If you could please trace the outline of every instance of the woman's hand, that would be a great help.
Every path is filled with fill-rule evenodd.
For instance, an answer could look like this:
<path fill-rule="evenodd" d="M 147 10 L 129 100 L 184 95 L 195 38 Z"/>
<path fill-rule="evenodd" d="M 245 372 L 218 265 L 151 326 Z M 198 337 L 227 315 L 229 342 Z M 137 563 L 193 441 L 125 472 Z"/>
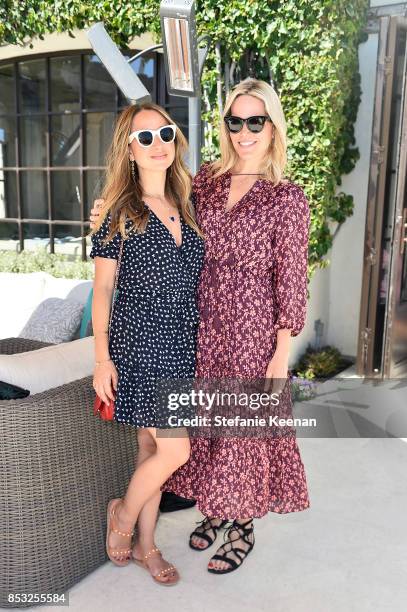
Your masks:
<path fill-rule="evenodd" d="M 96 199 L 90 212 L 90 228 L 94 228 L 96 224 L 95 222 L 98 218 L 100 214 L 100 210 L 103 206 L 104 203 L 104 199 Z"/>
<path fill-rule="evenodd" d="M 109 399 L 113 401 L 116 399 L 112 390 L 117 391 L 118 373 L 113 361 L 107 361 L 100 364 L 101 365 L 96 365 L 94 370 L 93 387 L 97 394 L 105 403 L 110 404 Z"/>
<path fill-rule="evenodd" d="M 283 390 L 285 386 L 288 374 L 288 350 L 279 350 L 278 347 L 269 363 L 266 371 L 265 392 L 267 393 L 271 392 L 280 394 Z"/>

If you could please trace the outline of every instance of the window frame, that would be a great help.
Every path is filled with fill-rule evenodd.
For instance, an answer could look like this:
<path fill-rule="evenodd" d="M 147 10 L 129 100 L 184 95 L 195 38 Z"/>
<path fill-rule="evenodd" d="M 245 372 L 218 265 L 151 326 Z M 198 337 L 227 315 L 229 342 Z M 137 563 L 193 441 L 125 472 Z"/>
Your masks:
<path fill-rule="evenodd" d="M 88 193 L 86 175 L 90 171 L 104 172 L 105 166 L 86 164 L 86 116 L 92 113 L 113 113 L 116 117 L 124 107 L 119 105 L 119 89 L 116 87 L 114 108 L 85 108 L 85 55 L 95 55 L 91 49 L 77 49 L 20 56 L 2 60 L 0 66 L 12 65 L 14 72 L 15 113 L 2 113 L 0 117 L 11 117 L 16 121 L 15 140 L 15 166 L 1 166 L 1 172 L 14 172 L 16 177 L 16 203 L 17 217 L 5 217 L 1 219 L 2 223 L 18 224 L 18 233 L 19 251 L 24 250 L 24 228 L 28 223 L 32 224 L 47 225 L 49 229 L 49 252 L 55 254 L 55 228 L 59 225 L 66 225 L 80 228 L 81 248 L 81 260 L 87 262 L 87 236 L 90 226 L 86 216 L 88 199 L 92 195 Z M 52 166 L 52 118 L 58 115 L 65 115 L 64 111 L 51 110 L 51 59 L 58 57 L 73 57 L 80 56 L 79 103 L 79 109 L 71 114 L 79 114 L 80 153 L 79 164 L 75 166 Z M 45 88 L 45 110 L 40 112 L 21 112 L 19 94 L 20 82 L 19 63 L 40 59 L 45 60 L 46 75 Z M 80 207 L 80 219 L 65 220 L 55 219 L 53 214 L 54 208 L 52 198 L 52 173 L 60 172 L 79 171 Z M 46 164 L 42 166 L 22 166 L 21 135 L 20 118 L 28 116 L 46 116 Z M 22 175 L 31 171 L 46 171 L 46 191 L 48 218 L 34 218 L 23 217 L 22 202 Z M 152 101 L 170 111 L 174 108 L 183 106 L 167 94 L 163 54 L 154 51 L 149 53 L 154 59 Z M 188 127 L 184 122 L 179 125 L 185 132 Z M 128 54 L 129 50 L 122 52 Z"/>

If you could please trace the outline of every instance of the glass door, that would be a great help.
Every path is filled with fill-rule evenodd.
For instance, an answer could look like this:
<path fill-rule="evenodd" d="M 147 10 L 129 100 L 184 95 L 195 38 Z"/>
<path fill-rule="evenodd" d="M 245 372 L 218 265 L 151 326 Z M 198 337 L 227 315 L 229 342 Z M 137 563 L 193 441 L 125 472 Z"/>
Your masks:
<path fill-rule="evenodd" d="M 407 57 L 407 19 L 399 17 L 384 17 L 380 21 L 378 60 L 373 128 L 365 239 L 365 252 L 357 368 L 358 374 L 375 377 L 403 376 L 407 374 L 407 321 L 405 280 L 406 276 L 404 231 L 406 178 L 406 79 Z"/>
<path fill-rule="evenodd" d="M 400 377 L 407 376 L 407 176 L 407 37 L 407 29 L 399 28 L 397 33 L 396 50 L 396 66 L 397 74 L 394 101 L 394 114 L 397 120 L 394 138 L 395 145 L 390 159 L 389 178 L 389 197 L 394 199 L 392 224 L 391 257 L 389 262 L 388 289 L 387 332 L 385 336 L 383 355 L 383 369 L 388 377 Z"/>

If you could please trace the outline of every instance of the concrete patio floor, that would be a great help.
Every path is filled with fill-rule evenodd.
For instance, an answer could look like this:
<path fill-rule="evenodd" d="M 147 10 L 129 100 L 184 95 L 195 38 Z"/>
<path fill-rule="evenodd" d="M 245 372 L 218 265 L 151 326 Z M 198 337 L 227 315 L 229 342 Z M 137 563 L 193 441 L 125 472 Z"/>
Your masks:
<path fill-rule="evenodd" d="M 216 545 L 206 552 L 195 552 L 187 546 L 188 534 L 202 515 L 195 508 L 160 515 L 156 541 L 168 560 L 176 564 L 182 576 L 181 583 L 171 588 L 164 588 L 154 582 L 147 572 L 133 564 L 121 569 L 108 562 L 69 590 L 69 610 L 76 612 L 114 612 L 119 611 L 154 612 L 240 612 L 244 610 L 283 612 L 405 612 L 407 608 L 407 528 L 406 519 L 407 497 L 407 443 L 400 438 L 370 437 L 331 438 L 301 437 L 298 441 L 307 476 L 311 507 L 302 512 L 283 515 L 271 514 L 255 521 L 256 545 L 240 569 L 228 575 L 214 576 L 206 571 L 207 562 L 216 549 Z M 397 396 L 407 410 L 406 389 L 400 389 Z M 48 606 L 29 609 L 57 610 L 62 608 Z M 221 533 L 216 541 L 219 547 L 223 537 Z M 351 369 L 343 377 L 353 378 Z"/>

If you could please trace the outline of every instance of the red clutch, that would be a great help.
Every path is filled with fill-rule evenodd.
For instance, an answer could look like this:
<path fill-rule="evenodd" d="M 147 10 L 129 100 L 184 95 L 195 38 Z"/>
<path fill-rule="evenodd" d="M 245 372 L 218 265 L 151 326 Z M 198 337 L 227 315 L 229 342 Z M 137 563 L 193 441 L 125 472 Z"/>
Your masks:
<path fill-rule="evenodd" d="M 94 405 L 94 415 L 99 414 L 102 420 L 114 420 L 114 401 L 111 400 L 109 406 L 96 394 Z"/>

